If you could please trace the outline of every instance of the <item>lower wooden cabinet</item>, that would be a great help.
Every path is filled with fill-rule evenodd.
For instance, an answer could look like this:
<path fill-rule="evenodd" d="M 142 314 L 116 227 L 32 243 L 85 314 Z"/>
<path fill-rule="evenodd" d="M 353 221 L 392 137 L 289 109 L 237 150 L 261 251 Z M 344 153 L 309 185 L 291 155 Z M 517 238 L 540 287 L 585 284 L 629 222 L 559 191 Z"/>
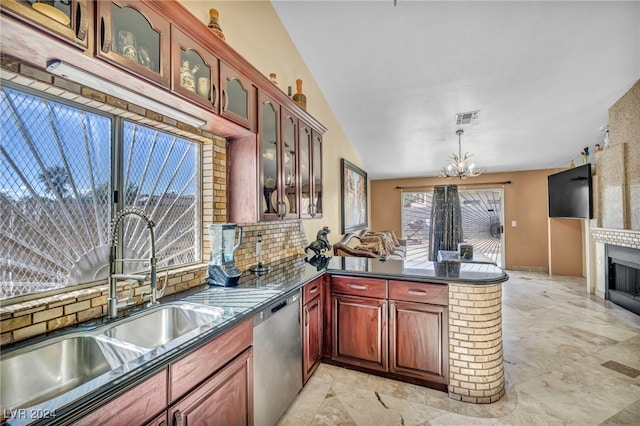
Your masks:
<path fill-rule="evenodd" d="M 388 367 L 387 356 L 388 351 L 387 324 L 387 301 L 383 299 L 375 299 L 337 294 L 331 295 L 333 333 L 332 340 L 332 359 L 343 362 L 380 371 L 387 371 Z"/>
<path fill-rule="evenodd" d="M 447 348 L 445 344 L 447 338 L 448 310 L 446 306 L 396 301 L 390 300 L 390 306 L 389 336 L 390 342 L 390 359 L 389 372 L 439 383 L 448 383 L 448 357 Z"/>
<path fill-rule="evenodd" d="M 167 369 L 164 370 L 127 391 L 117 398 L 109 402 L 78 421 L 76 424 L 90 426 L 120 424 L 124 425 L 145 424 L 150 423 L 156 416 L 160 415 L 162 410 L 166 410 L 167 402 Z"/>
<path fill-rule="evenodd" d="M 320 363 L 322 351 L 323 321 L 321 298 L 318 296 L 302 306 L 303 334 L 302 338 L 303 348 L 303 382 L 305 384 Z"/>
<path fill-rule="evenodd" d="M 179 426 L 215 424 L 224 425 L 253 425 L 253 384 L 253 353 L 251 347 L 234 360 L 198 387 L 172 406 L 169 410 L 170 424 Z"/>
<path fill-rule="evenodd" d="M 449 379 L 448 338 L 448 289 L 446 285 L 340 276 L 332 278 L 330 289 L 331 304 L 326 307 L 325 318 L 331 330 L 330 335 L 325 334 L 325 344 L 330 346 L 329 355 L 332 361 L 381 372 L 390 377 L 401 378 L 426 384 L 439 389 L 445 389 Z"/>
<path fill-rule="evenodd" d="M 306 383 L 320 363 L 322 358 L 323 346 L 324 321 L 323 300 L 324 278 L 320 277 L 303 287 L 302 296 L 302 343 L 303 365 L 303 383 Z"/>

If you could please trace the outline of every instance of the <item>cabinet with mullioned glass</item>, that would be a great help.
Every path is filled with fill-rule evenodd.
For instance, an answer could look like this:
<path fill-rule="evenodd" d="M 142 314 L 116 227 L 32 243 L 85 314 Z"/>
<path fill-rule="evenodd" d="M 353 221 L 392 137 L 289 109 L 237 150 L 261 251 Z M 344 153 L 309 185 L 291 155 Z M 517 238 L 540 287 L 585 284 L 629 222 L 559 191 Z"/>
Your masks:
<path fill-rule="evenodd" d="M 172 26 L 172 36 L 171 40 L 172 46 L 172 62 L 171 66 L 172 72 L 172 83 L 171 87 L 173 91 L 208 109 L 218 113 L 219 101 L 219 62 L 217 58 L 198 43 L 190 38 L 177 28 Z"/>
<path fill-rule="evenodd" d="M 165 87 L 170 87 L 170 22 L 142 2 L 134 1 L 113 0 L 96 2 L 98 18 L 97 23 L 97 56 L 109 62 Z"/>
<path fill-rule="evenodd" d="M 34 24 L 39 28 L 54 35 L 60 39 L 86 50 L 91 46 L 93 26 L 92 25 L 93 3 L 88 0 L 57 0 L 53 1 L 17 0 L 3 0 L 1 6 L 3 10 L 16 17 Z"/>

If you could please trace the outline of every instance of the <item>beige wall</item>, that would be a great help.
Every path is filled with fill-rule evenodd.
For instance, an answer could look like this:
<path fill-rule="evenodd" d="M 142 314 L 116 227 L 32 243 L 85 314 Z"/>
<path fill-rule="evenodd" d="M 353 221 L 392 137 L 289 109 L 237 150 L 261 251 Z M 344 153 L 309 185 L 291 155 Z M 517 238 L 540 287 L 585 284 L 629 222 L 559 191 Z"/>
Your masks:
<path fill-rule="evenodd" d="M 561 169 L 546 169 L 519 172 L 487 174 L 465 181 L 457 181 L 431 177 L 406 179 L 377 180 L 371 182 L 371 228 L 379 230 L 390 229 L 401 236 L 401 192 L 395 186 L 412 186 L 459 183 L 462 190 L 465 183 L 480 183 L 512 181 L 504 186 L 504 195 L 505 269 L 515 269 L 548 272 L 550 265 L 568 265 L 557 269 L 569 275 L 582 275 L 582 241 L 581 232 L 576 235 L 576 229 L 581 230 L 579 220 L 562 220 L 563 224 L 553 224 L 551 260 L 549 254 L 549 221 L 547 217 L 547 176 Z M 495 188 L 503 185 L 474 186 L 468 188 Z M 516 227 L 511 226 L 512 221 L 518 222 Z M 570 252 L 570 258 L 577 261 L 566 261 Z"/>
<path fill-rule="evenodd" d="M 309 241 L 315 240 L 317 231 L 324 226 L 328 226 L 332 231 L 329 241 L 336 242 L 340 237 L 340 159 L 344 158 L 362 168 L 360 161 L 326 101 L 306 65 L 289 36 L 272 6 L 268 0 L 248 1 L 212 1 L 181 0 L 184 5 L 205 24 L 209 21 L 209 8 L 216 8 L 219 12 L 219 23 L 225 35 L 226 42 L 264 74 L 276 73 L 279 86 L 285 92 L 290 84 L 295 94 L 295 80 L 299 78 L 303 80 L 303 91 L 307 98 L 307 111 L 328 129 L 323 140 L 323 215 L 321 219 L 303 221 L 306 236 Z"/>

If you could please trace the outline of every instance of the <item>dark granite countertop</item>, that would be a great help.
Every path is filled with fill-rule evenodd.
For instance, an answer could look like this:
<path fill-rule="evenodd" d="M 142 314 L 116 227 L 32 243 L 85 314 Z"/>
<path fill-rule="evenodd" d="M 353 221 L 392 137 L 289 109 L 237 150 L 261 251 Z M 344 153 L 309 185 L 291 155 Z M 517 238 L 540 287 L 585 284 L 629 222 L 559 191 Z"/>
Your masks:
<path fill-rule="evenodd" d="M 298 290 L 303 286 L 326 273 L 333 275 L 347 275 L 430 283 L 495 284 L 508 280 L 507 274 L 501 269 L 491 264 L 481 263 L 454 263 L 420 262 L 395 260 L 381 261 L 377 259 L 332 257 L 310 259 L 311 264 L 300 256 L 271 263 L 271 272 L 262 276 L 257 276 L 248 271 L 243 272 L 237 287 L 217 287 L 204 284 L 185 292 L 163 298 L 162 303 L 188 302 L 224 308 L 224 317 L 194 333 L 189 340 L 167 345 L 144 354 L 138 359 L 89 383 L 84 384 L 62 396 L 30 408 L 29 412 L 54 413 L 55 418 L 38 419 L 8 419 L 6 425 L 37 424 L 57 423 L 64 424 L 77 420 L 78 416 L 104 403 L 112 396 L 123 392 L 163 369 L 172 362 L 252 316 L 271 303 Z M 77 333 L 104 325 L 105 321 L 96 321 L 91 325 L 82 325 L 65 333 Z"/>

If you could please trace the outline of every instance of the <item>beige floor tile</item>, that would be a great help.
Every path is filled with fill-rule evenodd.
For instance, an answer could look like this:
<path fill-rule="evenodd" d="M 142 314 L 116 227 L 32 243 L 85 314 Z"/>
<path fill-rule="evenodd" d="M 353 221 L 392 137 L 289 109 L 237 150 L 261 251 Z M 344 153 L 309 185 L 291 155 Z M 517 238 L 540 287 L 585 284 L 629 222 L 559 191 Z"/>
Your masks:
<path fill-rule="evenodd" d="M 636 426 L 639 424 L 640 414 L 640 399 L 638 401 L 608 419 L 601 424 L 604 425 L 610 426 L 614 425 L 630 425 Z"/>

